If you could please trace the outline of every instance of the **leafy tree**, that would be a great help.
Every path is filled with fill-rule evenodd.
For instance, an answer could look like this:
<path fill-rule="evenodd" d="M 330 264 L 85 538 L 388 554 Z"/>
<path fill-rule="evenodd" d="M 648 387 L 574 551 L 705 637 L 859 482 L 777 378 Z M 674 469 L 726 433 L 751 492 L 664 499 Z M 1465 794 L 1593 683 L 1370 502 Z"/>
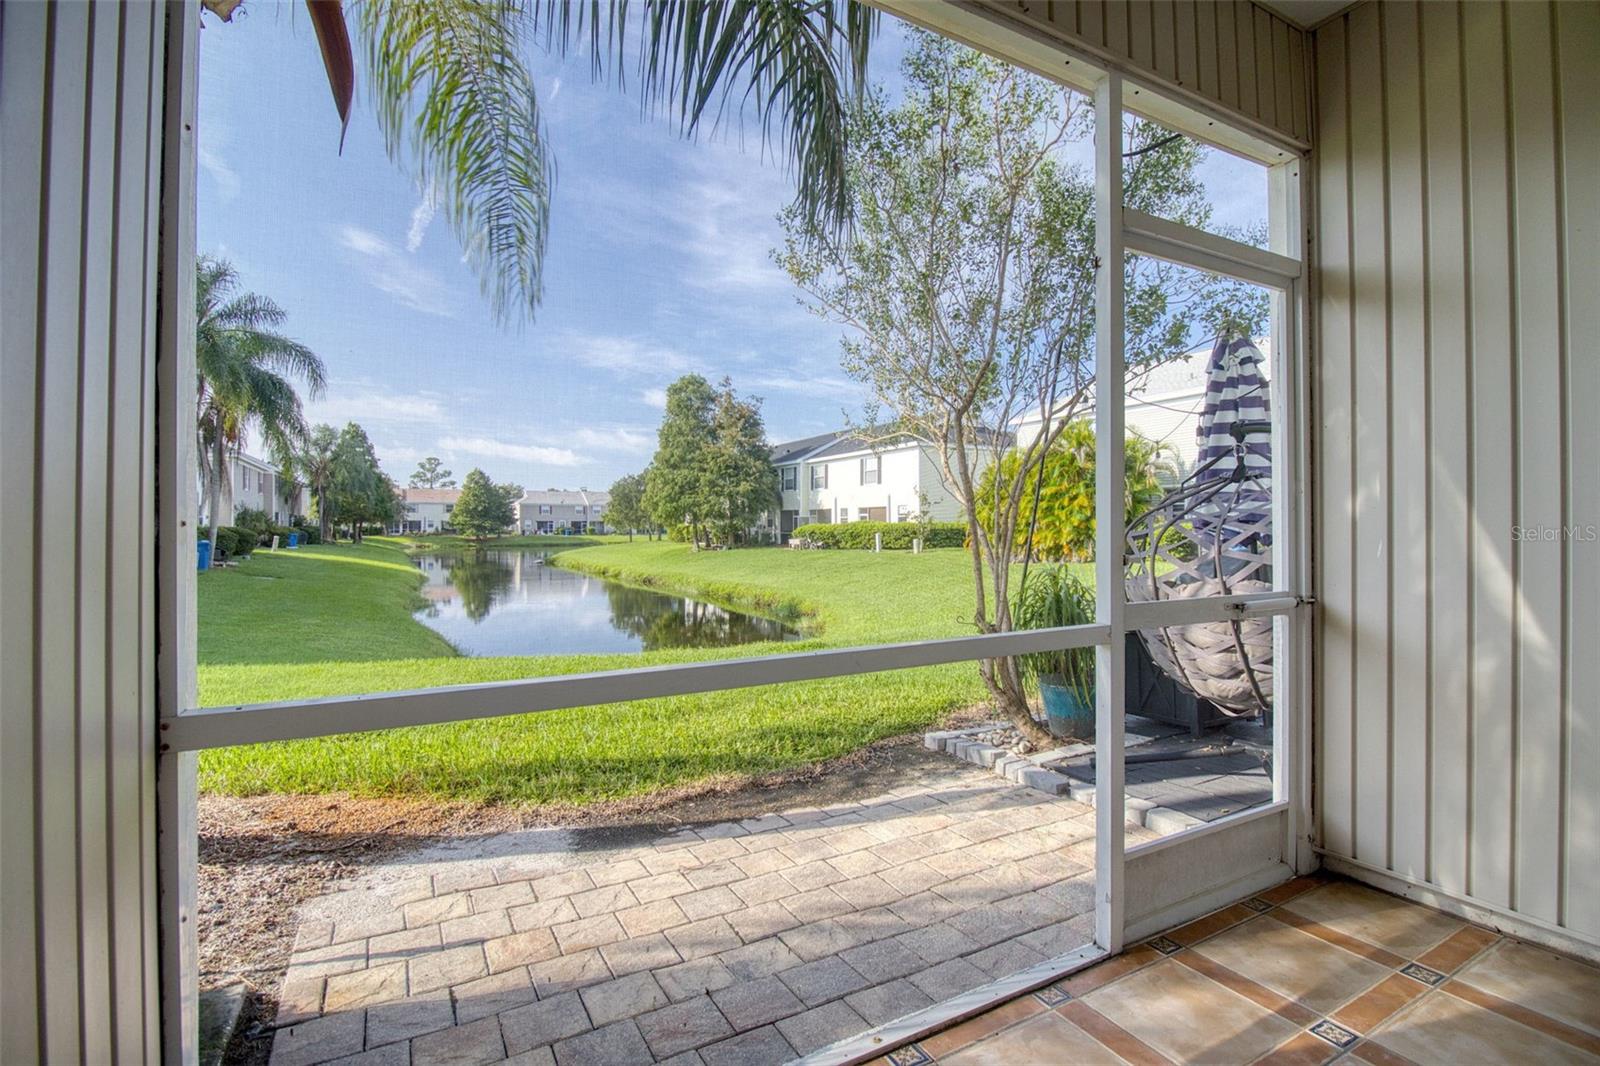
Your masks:
<path fill-rule="evenodd" d="M 271 455 L 281 463 L 296 450 L 306 433 L 301 403 L 290 378 L 303 378 L 313 399 L 325 388 L 326 374 L 322 361 L 308 348 L 277 331 L 287 314 L 267 296 L 239 291 L 238 274 L 227 261 L 201 255 L 197 262 L 197 305 L 196 342 L 198 455 L 202 481 L 205 486 L 212 544 L 232 499 L 228 460 L 239 453 L 246 431 L 258 429 Z"/>
<path fill-rule="evenodd" d="M 1023 484 L 1022 498 L 1012 542 L 1012 558 L 1017 560 L 1092 561 L 1095 539 L 1095 430 L 1091 419 L 1077 419 L 1068 424 L 1058 440 L 1025 477 L 1019 477 L 1020 453 L 1012 449 L 998 464 L 985 468 L 978 487 L 979 519 L 987 524 L 996 510 L 994 495 L 997 485 Z M 1160 475 L 1177 476 L 1170 446 L 1154 442 L 1135 433 L 1126 438 L 1124 522 L 1144 512 L 1163 495 Z M 993 537 L 992 526 L 985 529 Z"/>
<path fill-rule="evenodd" d="M 651 519 L 644 502 L 646 474 L 630 474 L 617 479 L 610 487 L 606 515 L 606 522 L 616 529 L 627 529 L 630 543 L 636 531 L 648 528 Z"/>
<path fill-rule="evenodd" d="M 417 469 L 410 475 L 409 486 L 415 488 L 442 489 L 454 488 L 456 483 L 450 470 L 443 468 L 440 458 L 430 456 L 419 462 Z"/>
<path fill-rule="evenodd" d="M 712 411 L 712 438 L 705 465 L 712 501 L 707 517 L 709 530 L 721 544 L 732 547 L 760 515 L 778 502 L 778 476 L 771 460 L 758 400 L 738 398 L 730 381 L 725 377 L 720 384 Z"/>
<path fill-rule="evenodd" d="M 511 521 L 515 523 L 516 505 L 525 493 L 524 487 L 518 483 L 508 482 L 497 485 L 498 489 L 504 497 L 512 515 Z"/>
<path fill-rule="evenodd" d="M 821 228 L 841 229 L 850 212 L 844 172 L 848 104 L 863 82 L 878 16 L 855 0 L 644 1 L 630 6 L 626 0 L 553 0 L 420 3 L 407 0 L 371 0 L 346 7 L 352 15 L 348 33 L 339 4 L 308 5 L 341 120 L 348 122 L 355 75 L 349 37 L 364 54 L 366 80 L 389 155 L 401 162 L 443 207 L 495 313 L 502 320 L 531 315 L 540 302 L 554 168 L 536 89 L 522 57 L 538 38 L 560 50 L 587 39 L 592 77 L 618 79 L 631 63 L 645 104 L 676 116 L 684 135 L 693 137 L 708 114 L 714 121 L 752 105 L 765 142 L 780 146 L 796 174 L 798 210 Z M 206 0 L 226 18 L 232 5 Z"/>
<path fill-rule="evenodd" d="M 350 527 L 352 540 L 363 540 L 363 526 L 369 523 L 389 523 L 396 517 L 398 510 L 397 487 L 379 468 L 374 448 L 363 428 L 355 422 L 349 422 L 341 432 L 334 452 L 332 490 L 334 518 Z"/>
<path fill-rule="evenodd" d="M 339 438 L 331 426 L 321 423 L 312 429 L 302 446 L 295 452 L 292 464 L 300 477 L 304 479 L 312 495 L 312 508 L 317 519 L 320 539 L 325 542 L 330 538 L 332 517 L 330 496 L 336 477 L 336 460 Z"/>
<path fill-rule="evenodd" d="M 712 418 L 717 395 L 702 376 L 690 374 L 680 378 L 668 387 L 663 421 L 658 432 L 658 447 L 651 464 L 644 497 L 645 507 L 657 525 L 668 528 L 688 525 L 696 547 L 700 546 L 706 522 L 714 507 L 715 500 L 705 463 L 713 438 Z"/>
<path fill-rule="evenodd" d="M 785 244 L 775 255 L 817 312 L 845 326 L 842 363 L 874 396 L 869 439 L 910 434 L 937 455 L 945 485 L 964 509 L 972 558 L 975 627 L 981 634 L 1011 631 L 1010 561 L 1028 479 L 1071 421 L 1087 409 L 1092 387 L 1095 271 L 1093 176 L 1065 161 L 1066 142 L 1092 135 L 1093 108 L 1069 90 L 931 33 L 917 32 L 902 63 L 904 91 L 898 103 L 882 90 L 869 92 L 853 116 L 845 174 L 855 210 L 855 229 L 843 237 L 819 229 L 792 208 L 784 215 Z M 1131 377 L 1183 352 L 1196 322 L 1216 321 L 1225 306 L 1234 326 L 1260 320 L 1266 307 L 1225 283 L 1131 256 L 1120 268 L 1127 282 L 1127 357 Z M 1134 118 L 1117 131 L 1125 146 L 1125 204 L 1154 215 L 1198 225 L 1208 212 L 1195 171 L 1200 146 Z M 1030 713 L 1016 663 L 1002 658 L 979 664 L 997 707 L 1036 744 L 1049 738 Z M 1004 467 L 986 508 L 978 490 L 983 471 L 1012 449 L 1008 428 L 1030 412 L 1042 429 L 1018 450 L 1009 478 Z"/>
<path fill-rule="evenodd" d="M 672 529 L 685 527 L 696 548 L 718 542 L 731 547 L 761 512 L 775 503 L 777 476 L 772 464 L 757 401 L 739 398 L 726 377 L 715 390 L 699 375 L 686 375 L 669 386 L 656 452 L 646 476 L 642 504 L 656 525 Z"/>
<path fill-rule="evenodd" d="M 475 468 L 464 479 L 460 496 L 451 514 L 451 525 L 462 534 L 480 543 L 492 536 L 500 536 L 513 521 L 513 513 L 504 493 L 494 485 L 483 471 Z"/>

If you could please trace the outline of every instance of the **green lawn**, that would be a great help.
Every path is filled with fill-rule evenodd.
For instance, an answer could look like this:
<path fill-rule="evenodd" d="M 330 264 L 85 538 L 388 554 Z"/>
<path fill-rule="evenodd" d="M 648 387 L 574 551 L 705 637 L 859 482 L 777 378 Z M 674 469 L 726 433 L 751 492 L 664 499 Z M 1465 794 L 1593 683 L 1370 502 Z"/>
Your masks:
<path fill-rule="evenodd" d="M 237 569 L 200 575 L 200 690 L 203 704 L 219 705 L 424 687 L 965 634 L 961 618 L 970 614 L 970 561 L 955 548 L 922 553 L 798 552 L 770 547 L 694 554 L 684 545 L 636 540 L 572 547 L 574 538 L 536 538 L 542 548 L 561 541 L 560 563 L 637 584 L 650 584 L 798 621 L 808 637 L 797 643 L 748 644 L 725 649 L 531 658 L 462 658 L 412 616 L 419 579 L 396 542 L 376 539 L 363 544 L 258 554 Z M 350 791 L 537 803 L 594 801 L 717 777 L 733 777 L 788 769 L 847 753 L 877 739 L 918 729 L 982 698 L 982 686 L 971 663 L 899 672 L 210 752 L 201 759 L 201 787 L 227 793 Z M 449 538 L 426 538 L 429 546 L 448 547 Z M 533 537 L 495 543 L 495 547 L 528 543 Z"/>

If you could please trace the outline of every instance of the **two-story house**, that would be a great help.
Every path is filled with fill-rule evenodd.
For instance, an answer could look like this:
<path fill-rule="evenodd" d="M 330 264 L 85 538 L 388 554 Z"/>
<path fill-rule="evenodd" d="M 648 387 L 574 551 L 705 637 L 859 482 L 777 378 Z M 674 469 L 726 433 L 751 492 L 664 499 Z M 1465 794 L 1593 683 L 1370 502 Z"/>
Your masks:
<path fill-rule="evenodd" d="M 1199 448 L 1195 432 L 1205 406 L 1212 344 L 1208 342 L 1177 357 L 1144 370 L 1129 369 L 1124 414 L 1127 432 L 1168 447 L 1179 480 L 1193 472 Z M 1017 424 L 1017 440 L 1024 445 L 1036 438 L 1042 421 L 1037 410 L 1026 414 Z M 1272 370 L 1271 338 L 1262 336 L 1252 341 L 1265 358 L 1257 369 L 1269 381 Z M 1074 412 L 1058 411 L 1058 416 L 1092 419 L 1094 400 L 1091 389 Z M 1162 481 L 1176 480 L 1163 474 Z"/>
<path fill-rule="evenodd" d="M 399 533 L 430 533 L 444 531 L 450 524 L 450 516 L 461 494 L 461 490 L 457 488 L 442 489 L 407 487 L 400 490 L 400 519 L 393 531 Z"/>
<path fill-rule="evenodd" d="M 248 509 L 264 512 L 274 525 L 288 525 L 293 517 L 304 515 L 306 511 L 306 497 L 304 487 L 293 481 L 282 478 L 277 468 L 265 461 L 240 451 L 230 459 L 228 480 L 222 499 L 221 511 L 231 523 L 241 511 Z M 201 499 L 206 499 L 203 489 Z"/>
<path fill-rule="evenodd" d="M 843 430 L 778 444 L 771 449 L 772 462 L 778 472 L 780 504 L 777 514 L 764 515 L 756 533 L 786 541 L 794 528 L 810 523 L 841 523 L 866 520 L 897 522 L 912 521 L 924 513 L 935 522 L 961 519 L 961 505 L 945 480 L 937 448 L 909 437 L 873 442 Z M 988 457 L 974 454 L 974 467 L 981 469 Z"/>
<path fill-rule="evenodd" d="M 596 533 L 608 531 L 604 519 L 610 493 L 580 490 L 530 490 L 516 503 L 516 526 L 523 534 L 552 533 L 564 530 L 576 533 Z"/>

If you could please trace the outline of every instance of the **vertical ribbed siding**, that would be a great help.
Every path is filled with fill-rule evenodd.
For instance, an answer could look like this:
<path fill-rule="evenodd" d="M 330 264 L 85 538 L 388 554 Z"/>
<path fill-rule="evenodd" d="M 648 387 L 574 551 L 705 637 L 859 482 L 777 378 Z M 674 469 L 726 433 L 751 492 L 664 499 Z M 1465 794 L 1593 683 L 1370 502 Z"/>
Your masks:
<path fill-rule="evenodd" d="M 0 1060 L 135 1062 L 154 1058 L 157 989 L 152 850 L 154 693 L 147 633 L 151 603 L 153 467 L 150 463 L 155 278 L 150 258 L 159 192 L 159 102 L 151 87 L 161 68 L 164 11 L 154 4 L 6 4 L 0 16 L 4 162 L 3 227 L 3 441 L 0 457 L 0 533 L 6 613 L 0 633 L 0 716 L 4 739 L 3 822 L 3 1025 Z"/>
<path fill-rule="evenodd" d="M 1600 3 L 1370 3 L 1353 9 L 1316 31 L 1317 327 L 1318 638 L 1316 795 L 1322 844 L 1329 852 L 1600 943 L 1600 905 L 1594 903 L 1600 833 L 1600 544 L 1586 538 L 1600 523 L 1600 370 L 1600 262 L 1600 152 L 1592 106 L 1600 96 Z"/>
<path fill-rule="evenodd" d="M 1308 143 L 1311 125 L 1308 104 L 1307 33 L 1266 8 L 1244 0 L 995 0 L 993 6 L 1010 18 L 1122 61 L 1132 70 L 1145 73 L 1152 83 L 1166 83 L 1248 118 L 1294 141 Z"/>

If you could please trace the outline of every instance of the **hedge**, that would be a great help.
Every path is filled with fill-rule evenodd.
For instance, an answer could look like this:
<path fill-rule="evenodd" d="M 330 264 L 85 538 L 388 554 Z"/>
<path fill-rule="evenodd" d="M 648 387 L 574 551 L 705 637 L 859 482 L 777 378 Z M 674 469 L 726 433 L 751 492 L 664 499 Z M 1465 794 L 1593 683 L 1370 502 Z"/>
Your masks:
<path fill-rule="evenodd" d="M 874 521 L 860 521 L 840 524 L 808 524 L 797 527 L 791 534 L 790 547 L 809 548 L 872 549 L 876 534 L 882 534 L 883 549 L 910 550 L 914 537 L 924 536 L 924 547 L 963 547 L 966 542 L 966 525 L 959 522 L 937 522 L 922 526 L 912 522 L 897 523 Z"/>
<path fill-rule="evenodd" d="M 249 554 L 257 544 L 257 535 L 254 530 L 231 526 L 220 526 L 217 531 L 216 540 L 212 550 L 222 558 L 229 558 L 241 554 Z"/>

